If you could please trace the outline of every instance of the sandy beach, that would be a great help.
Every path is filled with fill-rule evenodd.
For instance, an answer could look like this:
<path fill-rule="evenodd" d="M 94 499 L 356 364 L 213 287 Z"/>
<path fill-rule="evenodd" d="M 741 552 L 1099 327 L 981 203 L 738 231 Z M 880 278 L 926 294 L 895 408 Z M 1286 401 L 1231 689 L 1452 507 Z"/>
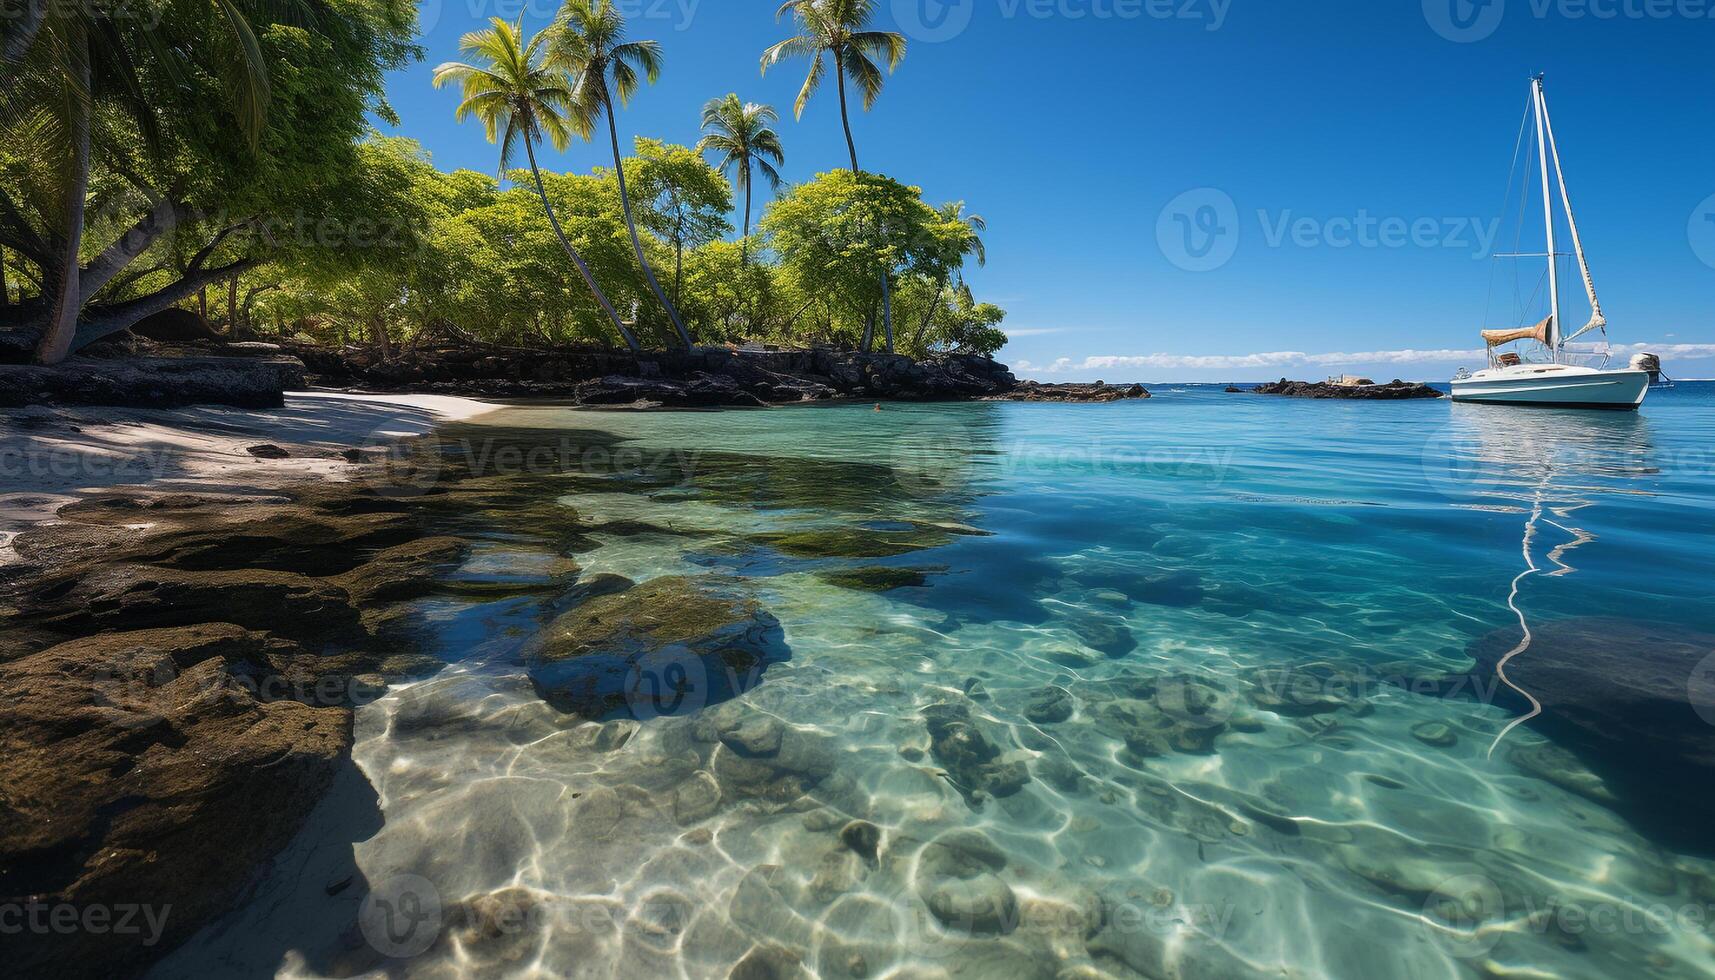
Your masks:
<path fill-rule="evenodd" d="M 283 483 L 311 478 L 344 481 L 353 465 L 342 453 L 385 446 L 397 440 L 425 434 L 441 423 L 473 418 L 500 406 L 465 398 L 420 394 L 375 395 L 333 392 L 295 392 L 278 409 L 258 410 L 211 406 L 168 410 L 34 406 L 0 417 L 0 565 L 16 560 L 9 541 L 26 527 L 52 519 L 60 508 L 92 493 L 127 485 L 249 495 L 264 494 Z M 258 458 L 249 447 L 271 445 L 286 451 L 285 458 Z"/>

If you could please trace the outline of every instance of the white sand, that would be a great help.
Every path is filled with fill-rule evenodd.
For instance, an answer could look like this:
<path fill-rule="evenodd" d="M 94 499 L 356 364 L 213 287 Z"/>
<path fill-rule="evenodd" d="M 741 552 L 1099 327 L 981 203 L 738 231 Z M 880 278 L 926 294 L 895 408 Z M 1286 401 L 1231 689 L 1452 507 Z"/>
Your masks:
<path fill-rule="evenodd" d="M 16 558 L 8 543 L 21 529 L 52 518 L 60 507 L 93 493 L 122 485 L 237 493 L 264 493 L 286 482 L 307 478 L 345 479 L 353 466 L 337 454 L 344 450 L 381 446 L 430 431 L 440 423 L 474 418 L 500 406 L 462 398 L 433 395 L 369 395 L 323 392 L 288 393 L 283 408 L 262 410 L 207 406 L 168 410 L 85 407 L 50 408 L 34 406 L 0 415 L 0 565 Z M 266 461 L 252 456 L 246 447 L 267 443 L 284 448 L 292 458 Z"/>

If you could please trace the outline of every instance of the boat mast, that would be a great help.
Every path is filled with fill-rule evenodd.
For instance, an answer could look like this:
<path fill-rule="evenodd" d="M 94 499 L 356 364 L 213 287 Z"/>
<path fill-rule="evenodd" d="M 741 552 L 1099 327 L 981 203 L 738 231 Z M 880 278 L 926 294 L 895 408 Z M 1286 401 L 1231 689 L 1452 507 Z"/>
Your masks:
<path fill-rule="evenodd" d="M 1561 199 L 1566 215 L 1575 253 L 1591 308 L 1591 317 L 1588 323 L 1576 331 L 1569 334 L 1562 331 L 1557 331 L 1561 344 L 1565 343 L 1593 330 L 1605 328 L 1607 322 L 1595 289 L 1593 279 L 1571 204 L 1552 123 L 1551 113 L 1547 110 L 1545 97 L 1543 103 L 1543 117 L 1550 150 L 1553 154 L 1555 183 L 1559 186 Z"/>
<path fill-rule="evenodd" d="M 1538 74 L 1533 80 L 1533 87 L 1546 232 L 1550 302 L 1551 306 L 1548 331 L 1548 344 L 1556 362 L 1559 362 L 1560 328 L 1557 263 L 1551 189 L 1549 171 L 1549 150 L 1545 130 L 1545 98 L 1543 90 L 1543 74 Z"/>

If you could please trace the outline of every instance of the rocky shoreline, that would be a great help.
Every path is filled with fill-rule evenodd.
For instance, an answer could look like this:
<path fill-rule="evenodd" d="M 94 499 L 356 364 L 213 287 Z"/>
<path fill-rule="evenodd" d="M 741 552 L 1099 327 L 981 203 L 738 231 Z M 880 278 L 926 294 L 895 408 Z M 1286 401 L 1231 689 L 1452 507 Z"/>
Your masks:
<path fill-rule="evenodd" d="M 1381 400 L 1435 399 L 1444 397 L 1443 393 L 1427 384 L 1396 380 L 1383 384 L 1368 382 L 1357 384 L 1341 384 L 1330 382 L 1293 381 L 1283 378 L 1276 382 L 1263 384 L 1251 389 L 1252 393 L 1318 399 Z M 1238 388 L 1227 388 L 1228 393 L 1240 392 Z"/>
<path fill-rule="evenodd" d="M 417 393 L 503 399 L 545 398 L 581 406 L 630 409 L 763 407 L 836 400 L 1109 402 L 1150 397 L 1141 385 L 1049 384 L 1017 380 L 1004 365 L 982 355 L 947 354 L 921 360 L 895 354 L 827 350 L 747 352 L 721 347 L 639 354 L 588 348 L 524 350 L 463 347 L 405 350 L 385 359 L 364 348 L 331 349 L 301 344 L 191 342 L 167 345 L 141 339 L 54 368 L 0 364 L 0 406 L 49 405 L 98 405 L 162 408 L 211 403 L 250 408 L 277 407 L 286 391 L 315 387 L 376 393 Z"/>
<path fill-rule="evenodd" d="M 306 388 L 304 362 L 291 356 L 246 357 L 196 355 L 188 356 L 148 356 L 128 358 L 76 358 L 56 367 L 0 364 L 0 407 L 10 408 L 37 405 L 121 406 L 172 408 L 203 404 L 215 404 L 246 408 L 272 408 L 282 405 L 285 391 Z"/>

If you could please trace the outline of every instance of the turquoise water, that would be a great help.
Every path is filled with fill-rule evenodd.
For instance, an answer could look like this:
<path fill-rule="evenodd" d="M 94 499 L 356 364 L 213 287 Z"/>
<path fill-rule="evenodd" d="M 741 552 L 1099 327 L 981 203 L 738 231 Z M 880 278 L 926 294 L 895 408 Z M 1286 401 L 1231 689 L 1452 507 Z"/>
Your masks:
<path fill-rule="evenodd" d="M 300 893 L 283 884 L 225 929 L 232 944 L 292 949 L 281 968 L 293 974 L 724 976 L 741 960 L 823 976 L 1210 977 L 1715 976 L 1715 862 L 1641 827 L 1574 755 L 1526 726 L 1489 748 L 1518 711 L 1483 699 L 1431 697 L 1366 677 L 1465 670 L 1476 638 L 1520 626 L 1508 596 L 1528 557 L 1543 570 L 1520 581 L 1515 604 L 1529 624 L 1602 616 L 1715 634 L 1715 608 L 1707 600 L 1715 510 L 1715 385 L 1655 392 L 1641 415 L 1503 409 L 1434 402 L 1355 404 L 1222 394 L 1218 386 L 1163 386 L 1149 402 L 1095 406 L 988 404 L 841 406 L 749 412 L 626 414 L 536 406 L 507 410 L 448 434 L 465 440 L 508 429 L 604 433 L 638 455 L 560 468 L 541 484 L 588 537 L 574 553 L 583 575 L 735 577 L 780 622 L 789 657 L 738 683 L 735 699 L 595 723 L 555 713 L 537 697 L 516 655 L 542 620 L 527 604 L 426 607 L 451 666 L 358 712 L 357 761 L 378 795 L 384 822 L 355 836 L 354 858 L 371 895 L 426 888 L 451 922 L 422 947 L 390 948 L 348 924 L 374 910 L 361 888 L 330 901 L 308 854 Z M 926 547 L 885 557 L 815 557 L 780 546 L 780 533 L 831 529 Z M 874 594 L 833 585 L 823 573 L 873 565 L 921 570 L 924 584 Z M 539 562 L 497 536 L 473 572 Z M 756 767 L 729 735 L 740 728 L 782 740 Z M 880 832 L 873 848 L 841 839 L 854 819 Z"/>

